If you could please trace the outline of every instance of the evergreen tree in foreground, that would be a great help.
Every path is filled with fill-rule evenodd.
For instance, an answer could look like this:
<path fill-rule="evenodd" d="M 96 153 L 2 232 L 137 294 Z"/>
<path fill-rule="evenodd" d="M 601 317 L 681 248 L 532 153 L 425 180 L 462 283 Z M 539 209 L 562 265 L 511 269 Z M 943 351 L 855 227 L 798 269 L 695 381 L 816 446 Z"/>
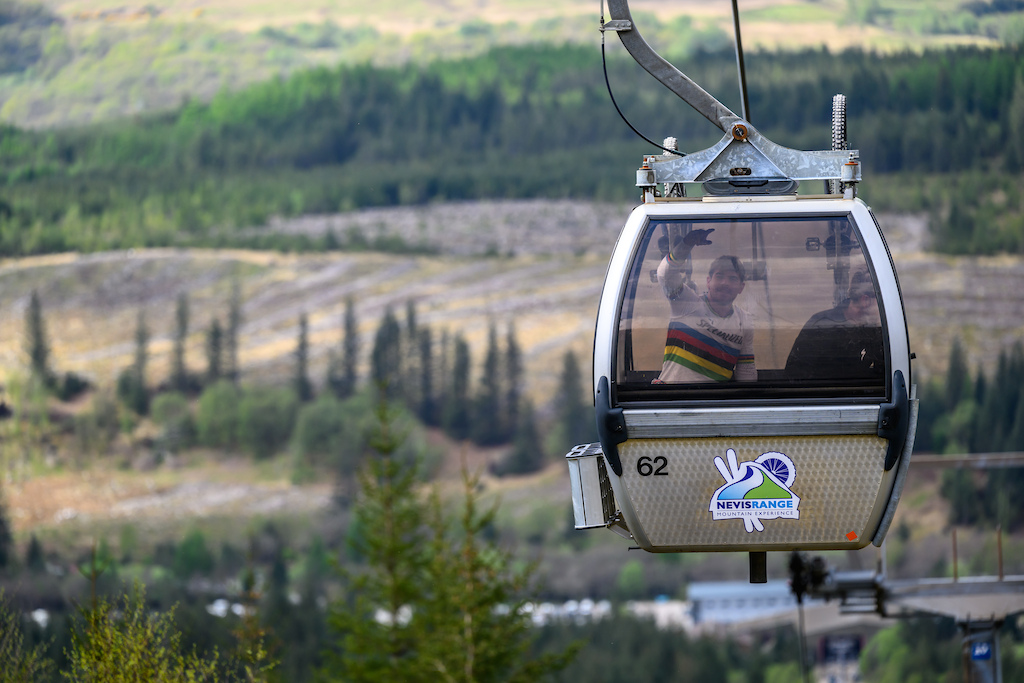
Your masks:
<path fill-rule="evenodd" d="M 357 527 L 366 531 L 354 539 L 353 545 L 366 564 L 360 573 L 347 575 L 349 597 L 334 603 L 328 622 L 339 638 L 337 648 L 328 654 L 322 677 L 329 680 L 408 683 L 423 681 L 492 682 L 533 682 L 565 667 L 574 655 L 574 648 L 530 658 L 531 626 L 521 610 L 533 567 L 518 568 L 512 556 L 484 538 L 497 510 L 479 512 L 478 477 L 463 473 L 463 502 L 455 523 L 445 517 L 437 494 L 424 502 L 416 490 L 416 463 L 395 457 L 403 438 L 392 430 L 393 414 L 382 400 L 378 408 L 378 430 L 371 443 L 375 455 L 361 472 L 361 495 L 354 512 Z"/>

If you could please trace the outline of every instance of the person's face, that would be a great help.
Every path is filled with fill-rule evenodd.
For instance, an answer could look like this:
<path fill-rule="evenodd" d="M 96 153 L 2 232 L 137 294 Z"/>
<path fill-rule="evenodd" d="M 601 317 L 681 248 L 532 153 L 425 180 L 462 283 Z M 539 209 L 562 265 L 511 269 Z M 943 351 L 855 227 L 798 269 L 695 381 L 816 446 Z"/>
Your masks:
<path fill-rule="evenodd" d="M 876 297 L 874 291 L 867 293 L 862 293 L 851 298 L 847 308 L 847 318 L 851 321 L 863 324 L 879 324 L 879 314 Z"/>
<path fill-rule="evenodd" d="M 719 269 L 708 275 L 707 281 L 708 295 L 710 303 L 720 306 L 729 306 L 744 289 L 745 284 L 735 270 L 729 269 Z"/>

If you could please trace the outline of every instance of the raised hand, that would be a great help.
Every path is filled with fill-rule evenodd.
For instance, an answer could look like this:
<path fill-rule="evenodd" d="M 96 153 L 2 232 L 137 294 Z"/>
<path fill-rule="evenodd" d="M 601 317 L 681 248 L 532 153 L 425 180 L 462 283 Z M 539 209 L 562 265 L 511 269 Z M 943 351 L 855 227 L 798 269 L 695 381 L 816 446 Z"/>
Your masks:
<path fill-rule="evenodd" d="M 689 254 L 693 247 L 713 244 L 708 238 L 714 228 L 709 229 L 696 229 L 692 230 L 681 239 L 676 240 L 672 247 L 671 256 L 673 260 L 680 260 L 686 258 Z"/>

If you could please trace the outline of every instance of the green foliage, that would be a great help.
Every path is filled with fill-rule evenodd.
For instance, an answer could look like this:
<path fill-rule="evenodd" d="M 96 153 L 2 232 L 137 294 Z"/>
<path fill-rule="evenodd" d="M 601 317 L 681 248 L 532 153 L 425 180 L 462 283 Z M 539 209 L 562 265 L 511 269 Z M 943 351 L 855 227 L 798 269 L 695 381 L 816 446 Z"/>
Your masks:
<path fill-rule="evenodd" d="M 545 448 L 537 426 L 532 401 L 526 400 L 519 411 L 519 420 L 512 443 L 512 449 L 506 458 L 495 467 L 494 473 L 499 476 L 528 474 L 542 468 L 547 458 Z"/>
<path fill-rule="evenodd" d="M 327 387 L 339 399 L 346 399 L 355 392 L 357 383 L 357 372 L 359 352 L 358 324 L 356 318 L 353 298 L 349 295 L 346 299 L 343 323 L 343 338 L 340 356 L 332 350 L 329 363 L 327 382 Z"/>
<path fill-rule="evenodd" d="M 416 681 L 430 678 L 416 657 L 416 641 L 419 635 L 411 624 L 413 607 L 423 603 L 425 587 L 423 580 L 429 558 L 426 529 L 421 525 L 425 510 L 414 489 L 416 478 L 415 467 L 394 457 L 402 438 L 392 432 L 392 417 L 385 401 L 377 407 L 378 429 L 371 442 L 376 454 L 360 472 L 360 498 L 354 512 L 355 524 L 370 531 L 353 539 L 354 551 L 365 560 L 367 571 L 347 576 L 349 599 L 332 604 L 328 623 L 339 638 L 339 647 L 328 655 L 325 676 L 352 681 Z"/>
<path fill-rule="evenodd" d="M 206 545 L 205 535 L 198 529 L 192 529 L 176 548 L 172 569 L 179 578 L 188 579 L 197 574 L 207 575 L 213 570 L 215 563 L 214 557 Z"/>
<path fill-rule="evenodd" d="M 596 622 L 577 624 L 570 621 L 552 622 L 539 629 L 534 646 L 535 651 L 565 647 L 567 643 L 580 642 L 584 644 L 577 657 L 564 671 L 551 677 L 555 681 L 562 683 L 581 681 L 600 681 L 610 683 L 628 683 L 634 681 L 654 683 L 734 683 L 738 681 L 762 681 L 761 675 L 780 665 L 785 669 L 794 670 L 787 665 L 798 667 L 798 647 L 795 635 L 790 629 L 777 632 L 765 643 L 758 643 L 745 647 L 732 640 L 709 637 L 691 637 L 681 630 L 660 628 L 650 619 L 635 619 L 622 614 L 614 614 L 608 618 Z M 800 681 L 798 676 L 786 681 Z"/>
<path fill-rule="evenodd" d="M 140 310 L 138 314 L 135 335 L 135 348 L 133 365 L 123 370 L 119 375 L 117 381 L 117 395 L 124 405 L 139 415 L 147 415 L 149 408 L 149 394 L 147 386 L 148 345 L 150 333 L 146 321 L 144 312 Z"/>
<path fill-rule="evenodd" d="M 14 544 L 11 524 L 9 518 L 6 500 L 2 489 L 0 489 L 0 573 L 3 573 L 13 565 L 14 557 Z"/>
<path fill-rule="evenodd" d="M 160 444 L 172 452 L 191 446 L 194 442 L 196 437 L 196 428 L 187 397 L 177 392 L 165 392 L 154 397 L 151 407 L 151 416 L 154 422 L 161 427 Z"/>
<path fill-rule="evenodd" d="M 509 435 L 505 420 L 503 387 L 505 383 L 501 365 L 501 358 L 496 327 L 493 323 L 489 326 L 488 343 L 484 361 L 483 371 L 480 381 L 474 407 L 473 429 L 472 434 L 474 441 L 482 445 L 492 445 L 506 441 Z"/>
<path fill-rule="evenodd" d="M 313 466 L 336 463 L 346 449 L 348 439 L 353 437 L 354 430 L 345 428 L 352 423 L 353 416 L 343 412 L 342 403 L 330 393 L 324 393 L 314 402 L 303 405 L 299 410 L 296 421 L 293 443 L 297 464 L 304 466 Z"/>
<path fill-rule="evenodd" d="M 286 444 L 292 432 L 298 407 L 298 398 L 292 389 L 269 387 L 251 387 L 244 392 L 238 405 L 238 437 L 240 445 L 258 458 L 265 458 L 271 456 Z"/>
<path fill-rule="evenodd" d="M 647 591 L 644 567 L 642 563 L 636 560 L 630 560 L 623 564 L 616 581 L 615 596 L 623 600 L 646 598 Z"/>
<path fill-rule="evenodd" d="M 565 453 L 575 445 L 597 441 L 596 425 L 593 408 L 584 398 L 583 378 L 576 355 L 570 350 L 565 353 L 556 396 L 557 423 L 552 433 L 550 450 L 559 453 Z"/>
<path fill-rule="evenodd" d="M 302 313 L 299 318 L 299 330 L 295 354 L 295 370 L 293 383 L 295 394 L 300 402 L 306 402 L 312 399 L 314 395 L 314 389 L 308 375 L 309 351 L 308 328 L 308 314 Z"/>
<path fill-rule="evenodd" d="M 275 249 L 378 249 L 413 253 L 424 248 L 403 238 L 369 238 L 360 234 L 311 237 L 237 228 L 264 225 L 270 216 L 333 212 L 369 206 L 494 197 L 600 197 L 606 200 L 628 199 L 633 191 L 620 170 L 633 167 L 642 148 L 609 105 L 595 55 L 589 47 L 531 45 L 497 48 L 477 57 L 399 68 L 352 66 L 302 71 L 233 93 L 223 91 L 206 104 L 191 101 L 172 112 L 82 128 L 42 132 L 0 128 L 0 251 L 10 254 L 155 246 L 244 246 Z M 852 145 L 860 149 L 867 179 L 886 185 L 880 174 L 945 174 L 932 206 L 939 249 L 980 253 L 1024 248 L 1024 208 L 1021 204 L 1019 133 L 1022 69 L 1019 49 L 956 48 L 923 54 L 805 51 L 763 53 L 748 61 L 749 102 L 760 129 L 779 144 L 818 150 L 829 146 L 829 100 L 835 92 L 847 93 Z M 637 126 L 655 136 L 672 133 L 688 151 L 706 147 L 717 138 L 713 128 L 623 59 L 613 55 L 608 66 L 616 96 Z M 731 51 L 688 51 L 682 46 L 680 67 L 710 92 L 733 93 Z M 882 192 L 875 208 L 907 208 L 915 193 Z M 670 43 L 686 21 L 665 30 Z M 402 174 L 393 172 L 396 158 L 402 159 Z"/>
<path fill-rule="evenodd" d="M 175 328 L 173 340 L 172 363 L 170 383 L 173 388 L 181 393 L 190 390 L 186 359 L 186 348 L 189 326 L 189 309 L 187 293 L 181 292 L 177 299 L 175 313 Z"/>
<path fill-rule="evenodd" d="M 470 434 L 471 420 L 471 406 L 469 393 L 471 365 L 470 353 L 468 344 L 463 336 L 457 335 L 454 341 L 454 351 L 450 381 L 443 410 L 443 425 L 447 433 L 457 440 L 465 438 Z"/>
<path fill-rule="evenodd" d="M 214 383 L 220 380 L 223 375 L 223 334 L 219 319 L 214 318 L 211 322 L 206 334 L 206 341 L 205 345 L 207 361 L 206 381 L 209 383 Z"/>
<path fill-rule="evenodd" d="M 861 654 L 860 668 L 865 680 L 874 683 L 903 683 L 909 681 L 917 683 L 944 683 L 955 680 L 960 667 L 960 649 L 957 644 L 956 627 L 952 619 L 922 617 L 900 622 L 877 633 L 868 643 Z"/>
<path fill-rule="evenodd" d="M 962 346 L 957 342 L 952 346 L 947 377 L 942 381 L 932 380 L 924 386 L 921 395 L 917 448 L 951 454 L 1015 451 L 1024 450 L 1024 344 L 1018 342 L 1010 349 L 1001 351 L 995 370 L 989 380 L 980 369 L 976 380 L 972 379 L 967 367 Z M 1024 497 L 1024 472 L 1017 467 L 977 476 L 966 470 L 944 471 L 940 492 L 950 503 L 950 522 L 954 524 L 997 523 L 1010 530 L 1024 523 L 1018 502 Z"/>
<path fill-rule="evenodd" d="M 206 388 L 199 398 L 196 415 L 196 420 L 199 443 L 207 446 L 221 448 L 229 448 L 237 444 L 239 423 L 239 407 L 240 391 L 229 381 L 223 380 Z"/>
<path fill-rule="evenodd" d="M 322 675 L 326 678 L 354 681 L 535 681 L 547 673 L 562 669 L 572 657 L 571 649 L 530 657 L 530 627 L 522 608 L 522 594 L 530 579 L 532 568 L 519 569 L 512 556 L 485 539 L 484 531 L 492 522 L 495 510 L 479 513 L 479 478 L 463 474 L 463 502 L 454 530 L 444 515 L 437 495 L 424 502 L 415 489 L 417 465 L 396 458 L 402 438 L 393 427 L 393 415 L 382 400 L 377 410 L 378 430 L 371 441 L 376 454 L 361 472 L 361 495 L 354 514 L 359 527 L 368 531 L 353 538 L 366 569 L 355 574 L 347 574 L 348 598 L 332 604 L 330 623 L 340 642 L 330 653 Z"/>
<path fill-rule="evenodd" d="M 46 331 L 40 299 L 37 290 L 32 290 L 25 316 L 25 353 L 29 360 L 30 372 L 47 384 L 52 384 L 53 376 L 50 366 L 50 346 Z"/>
<path fill-rule="evenodd" d="M 45 648 L 41 645 L 31 648 L 26 642 L 24 631 L 19 615 L 10 604 L 1 590 L 0 593 L 0 683 L 24 683 L 47 680 L 53 671 L 52 662 L 46 659 Z"/>
<path fill-rule="evenodd" d="M 106 452 L 119 431 L 121 423 L 117 403 L 109 390 L 100 390 L 93 395 L 89 409 L 76 415 L 74 419 L 75 440 L 79 451 L 85 454 L 102 454 Z"/>
<path fill-rule="evenodd" d="M 181 633 L 173 627 L 173 612 L 157 614 L 147 610 L 144 589 L 137 585 L 131 592 L 124 595 L 120 607 L 100 598 L 92 609 L 83 611 L 68 656 L 68 667 L 60 673 L 65 680 L 83 683 L 116 683 L 120 682 L 147 683 L 215 681 L 219 680 L 216 656 L 212 661 L 205 661 L 193 653 L 184 653 L 181 644 Z"/>

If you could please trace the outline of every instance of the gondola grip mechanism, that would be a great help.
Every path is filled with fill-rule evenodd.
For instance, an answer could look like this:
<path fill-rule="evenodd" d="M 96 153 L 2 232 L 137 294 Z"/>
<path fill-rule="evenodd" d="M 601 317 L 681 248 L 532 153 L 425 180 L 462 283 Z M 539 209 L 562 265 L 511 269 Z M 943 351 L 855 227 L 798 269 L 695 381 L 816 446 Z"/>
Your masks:
<path fill-rule="evenodd" d="M 622 476 L 623 470 L 617 446 L 628 439 L 628 433 L 622 408 L 613 408 L 611 404 L 611 396 L 609 380 L 606 376 L 602 376 L 599 381 L 595 399 L 596 419 L 599 438 L 605 459 L 617 476 Z"/>

